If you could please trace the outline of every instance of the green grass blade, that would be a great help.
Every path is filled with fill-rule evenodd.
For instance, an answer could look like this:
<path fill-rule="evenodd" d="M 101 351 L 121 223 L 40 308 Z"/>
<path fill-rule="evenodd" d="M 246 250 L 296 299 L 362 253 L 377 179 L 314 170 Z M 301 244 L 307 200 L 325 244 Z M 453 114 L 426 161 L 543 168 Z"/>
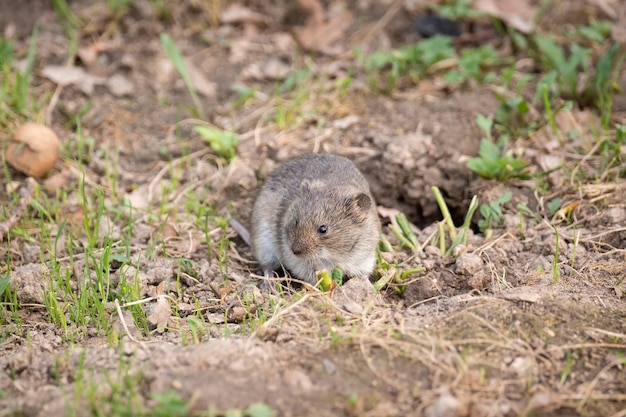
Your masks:
<path fill-rule="evenodd" d="M 449 256 L 457 245 L 461 244 L 466 245 L 472 218 L 479 205 L 478 196 L 474 195 L 471 201 L 462 226 L 460 232 L 457 237 L 448 249 L 445 256 Z"/>
<path fill-rule="evenodd" d="M 454 224 L 450 213 L 446 203 L 438 187 L 434 186 L 431 188 L 435 197 L 443 217 L 444 222 L 446 223 L 451 240 L 455 241 L 457 237 L 456 229 Z"/>
<path fill-rule="evenodd" d="M 10 276 L 7 274 L 4 278 L 0 279 L 0 297 L 2 297 L 5 291 L 8 286 L 10 280 Z"/>
<path fill-rule="evenodd" d="M 199 97 L 193 84 L 183 56 L 173 40 L 166 34 L 161 34 L 160 39 L 165 52 L 174 65 L 177 70 L 180 74 L 191 96 L 199 116 L 203 119 L 205 119 L 205 113 Z"/>

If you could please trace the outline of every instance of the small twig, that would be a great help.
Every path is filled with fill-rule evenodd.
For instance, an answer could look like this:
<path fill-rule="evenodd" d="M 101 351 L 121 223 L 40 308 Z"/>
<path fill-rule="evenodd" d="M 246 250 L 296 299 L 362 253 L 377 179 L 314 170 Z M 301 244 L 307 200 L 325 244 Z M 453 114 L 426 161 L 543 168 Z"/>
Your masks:
<path fill-rule="evenodd" d="M 555 346 L 550 349 L 555 350 L 571 350 L 577 349 L 600 348 L 607 348 L 626 349 L 626 344 L 614 343 L 580 343 L 578 344 L 573 344 L 567 345 Z"/>
<path fill-rule="evenodd" d="M 616 358 L 599 371 L 591 382 L 585 387 L 582 397 L 578 406 L 576 409 L 577 412 L 581 413 L 584 406 L 591 397 L 593 390 L 599 381 L 607 374 L 608 370 L 615 366 L 622 365 L 622 358 Z"/>
<path fill-rule="evenodd" d="M 274 315 L 261 326 L 260 326 L 251 334 L 250 339 L 257 337 L 260 331 L 266 329 L 280 318 L 296 308 L 298 305 L 302 304 L 310 298 L 316 296 L 322 295 L 322 293 L 318 291 L 317 293 L 307 293 L 300 299 L 294 303 L 282 310 L 277 311 Z M 268 279 L 267 277 L 263 277 L 263 279 Z"/>
<path fill-rule="evenodd" d="M 570 185 L 575 186 L 575 184 L 574 180 L 576 176 L 577 173 L 583 164 L 597 151 L 602 144 L 602 141 L 598 141 L 587 154 L 585 154 L 583 158 L 574 168 L 570 176 Z"/>
<path fill-rule="evenodd" d="M 45 308 L 47 307 L 43 304 L 31 303 L 20 303 L 19 306 L 22 307 L 32 307 L 41 308 Z M 0 302 L 0 305 L 5 306 L 14 306 L 15 304 L 11 302 Z"/>
<path fill-rule="evenodd" d="M 473 252 L 479 255 L 480 255 L 486 250 L 494 246 L 499 242 L 507 238 L 511 238 L 511 239 L 515 240 L 515 236 L 513 236 L 510 232 L 506 232 L 495 239 L 486 243 L 479 247 Z"/>
<path fill-rule="evenodd" d="M 123 317 L 123 313 L 121 309 L 121 307 L 118 300 L 116 298 L 115 303 L 116 309 L 121 323 L 127 335 L 131 340 L 135 342 L 139 342 L 131 333 L 127 325 L 125 318 Z"/>
<path fill-rule="evenodd" d="M 52 126 L 52 116 L 54 109 L 55 109 L 61 94 L 64 88 L 64 84 L 57 84 L 57 85 L 45 112 L 45 122 L 47 126 Z M 77 50 L 73 49 L 74 52 L 69 54 L 67 58 L 66 67 L 71 68 L 75 59 Z"/>
<path fill-rule="evenodd" d="M 45 123 L 48 127 L 52 125 L 52 114 L 57 104 L 64 87 L 62 84 L 58 84 L 54 92 L 46 109 L 45 116 Z"/>
<path fill-rule="evenodd" d="M 439 296 L 434 296 L 429 298 L 418 301 L 408 306 L 407 305 L 407 310 L 410 310 L 422 304 L 429 303 L 429 302 L 438 300 L 444 298 L 448 298 L 443 295 L 437 295 Z"/>
<path fill-rule="evenodd" d="M 148 297 L 143 299 L 125 303 L 123 306 L 124 308 L 135 305 L 144 304 L 157 299 L 157 297 Z"/>
<path fill-rule="evenodd" d="M 210 151 L 208 149 L 202 149 L 202 150 L 183 156 L 172 161 L 168 164 L 162 167 L 150 183 L 148 187 L 148 192 L 147 201 L 151 202 L 155 194 L 155 189 L 157 185 L 162 179 L 165 175 L 168 172 L 175 166 L 186 161 L 195 159 L 203 156 Z"/>
<path fill-rule="evenodd" d="M 586 330 L 590 330 L 599 333 L 615 338 L 626 339 L 626 334 L 609 331 L 603 329 L 592 327 L 587 327 Z"/>
<path fill-rule="evenodd" d="M 259 122 L 263 120 L 263 116 L 265 116 L 267 112 L 275 108 L 276 102 L 276 98 L 272 96 L 267 102 L 262 105 L 257 107 L 250 113 L 244 116 L 236 122 L 234 126 L 236 131 L 237 130 L 243 127 L 249 122 L 256 119 L 257 121 L 257 127 Z"/>
<path fill-rule="evenodd" d="M 85 183 L 93 187 L 98 189 L 105 190 L 106 188 L 99 184 L 94 180 L 90 179 L 84 171 L 81 171 L 78 166 L 76 166 L 74 162 L 68 165 L 69 170 L 73 174 L 80 180 L 82 179 Z"/>
<path fill-rule="evenodd" d="M 180 272 L 180 275 L 185 277 L 185 278 L 190 280 L 194 282 L 195 282 L 196 285 L 201 284 L 201 281 L 188 274 L 184 272 Z"/>

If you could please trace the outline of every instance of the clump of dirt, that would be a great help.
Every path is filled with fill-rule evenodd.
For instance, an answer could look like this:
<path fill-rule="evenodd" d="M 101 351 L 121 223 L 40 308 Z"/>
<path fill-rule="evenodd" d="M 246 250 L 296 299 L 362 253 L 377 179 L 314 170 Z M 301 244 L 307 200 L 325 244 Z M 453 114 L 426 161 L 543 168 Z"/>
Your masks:
<path fill-rule="evenodd" d="M 466 157 L 477 154 L 481 134 L 475 124 L 475 118 L 481 112 L 495 112 L 497 102 L 491 93 L 484 91 L 471 92 L 460 92 L 432 102 L 419 102 L 415 100 L 400 101 L 383 99 L 368 102 L 367 124 L 361 124 L 345 132 L 341 141 L 351 147 L 375 149 L 377 153 L 366 158 L 359 166 L 369 179 L 375 197 L 380 204 L 398 209 L 408 215 L 416 224 L 424 226 L 433 222 L 440 214 L 431 189 L 434 186 L 439 187 L 456 219 L 461 219 L 467 209 L 468 200 L 472 197 L 468 193 L 472 176 L 465 166 Z"/>

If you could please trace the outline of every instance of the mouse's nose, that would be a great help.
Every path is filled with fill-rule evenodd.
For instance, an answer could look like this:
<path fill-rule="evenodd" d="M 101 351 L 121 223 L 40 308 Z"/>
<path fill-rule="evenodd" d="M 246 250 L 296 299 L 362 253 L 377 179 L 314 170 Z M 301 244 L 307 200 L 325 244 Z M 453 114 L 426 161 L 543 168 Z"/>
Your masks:
<path fill-rule="evenodd" d="M 301 241 L 296 241 L 291 244 L 291 251 L 297 256 L 299 256 L 305 253 L 307 249 L 307 247 L 305 243 Z"/>

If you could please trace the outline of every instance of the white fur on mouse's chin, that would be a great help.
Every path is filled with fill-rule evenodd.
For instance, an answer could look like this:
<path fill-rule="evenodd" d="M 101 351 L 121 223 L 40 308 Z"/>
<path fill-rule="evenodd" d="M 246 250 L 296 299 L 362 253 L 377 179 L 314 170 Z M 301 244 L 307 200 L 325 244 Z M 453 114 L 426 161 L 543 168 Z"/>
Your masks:
<path fill-rule="evenodd" d="M 314 285 L 317 281 L 316 272 L 325 269 L 329 272 L 338 266 L 341 266 L 345 275 L 352 277 L 366 278 L 372 273 L 376 261 L 375 252 L 369 257 L 363 260 L 363 254 L 356 250 L 349 254 L 343 262 L 335 262 L 323 247 L 317 257 L 317 262 L 308 260 L 297 256 L 290 251 L 282 254 L 281 260 L 285 268 L 289 270 L 294 277 L 308 282 Z"/>

